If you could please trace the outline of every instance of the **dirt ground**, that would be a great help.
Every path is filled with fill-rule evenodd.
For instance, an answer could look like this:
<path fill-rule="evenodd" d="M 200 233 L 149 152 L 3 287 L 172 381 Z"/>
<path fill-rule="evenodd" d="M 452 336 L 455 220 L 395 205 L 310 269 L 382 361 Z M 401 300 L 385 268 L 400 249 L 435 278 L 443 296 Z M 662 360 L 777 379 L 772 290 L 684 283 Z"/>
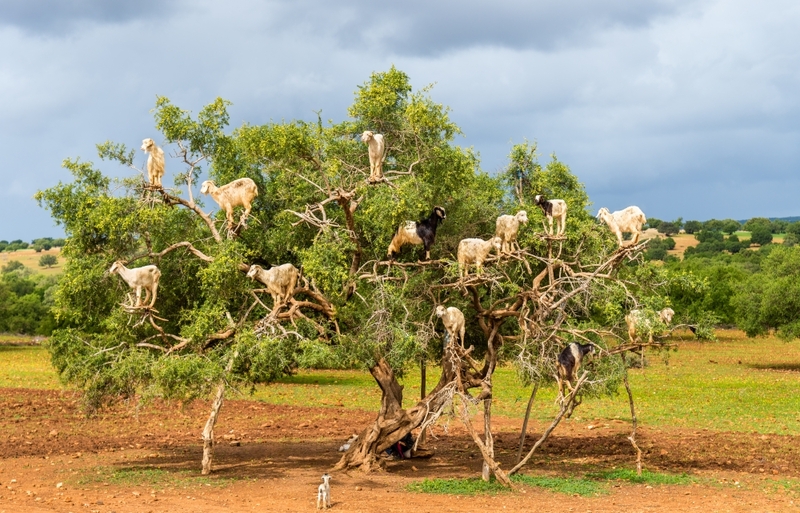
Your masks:
<path fill-rule="evenodd" d="M 216 471 L 208 478 L 199 475 L 202 446 L 199 438 L 209 405 L 199 402 L 187 407 L 158 403 L 136 410 L 120 406 L 88 419 L 82 414 L 75 396 L 68 392 L 0 389 L 0 512 L 119 512 L 182 512 L 309 511 L 315 508 L 316 489 L 322 473 L 329 470 L 339 458 L 338 447 L 350 434 L 363 428 L 375 414 L 342 409 L 275 406 L 253 401 L 228 401 L 224 406 L 217 427 Z M 527 511 L 548 512 L 630 512 L 649 511 L 758 512 L 797 511 L 800 500 L 786 485 L 799 489 L 800 467 L 797 437 L 737 433 L 640 428 L 639 438 L 647 470 L 675 473 L 686 472 L 699 478 L 696 484 L 667 486 L 612 483 L 609 494 L 595 497 L 570 496 L 527 486 L 513 492 L 465 497 L 414 493 L 404 490 L 409 483 L 428 477 L 476 477 L 482 465 L 478 453 L 460 426 L 455 423 L 446 431 L 436 427 L 426 446 L 436 452 L 432 458 L 388 462 L 387 471 L 367 475 L 359 472 L 334 472 L 332 482 L 333 510 L 353 512 Z M 535 475 L 581 476 L 592 470 L 634 466 L 632 451 L 626 439 L 630 426 L 620 421 L 565 422 L 524 471 Z M 504 468 L 509 468 L 515 457 L 520 420 L 497 417 L 496 448 Z M 534 422 L 528 431 L 535 436 L 545 427 Z"/>

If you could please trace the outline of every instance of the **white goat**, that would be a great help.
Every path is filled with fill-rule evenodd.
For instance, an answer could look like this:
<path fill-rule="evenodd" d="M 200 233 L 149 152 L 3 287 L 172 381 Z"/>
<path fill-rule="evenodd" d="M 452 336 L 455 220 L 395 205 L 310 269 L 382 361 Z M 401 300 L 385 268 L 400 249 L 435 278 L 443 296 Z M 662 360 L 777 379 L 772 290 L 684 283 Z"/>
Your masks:
<path fill-rule="evenodd" d="M 383 179 L 382 168 L 383 163 L 386 157 L 386 150 L 384 138 L 383 134 L 377 134 L 371 131 L 364 131 L 360 139 L 367 144 L 370 163 L 370 175 L 368 180 L 371 182 L 376 182 Z"/>
<path fill-rule="evenodd" d="M 535 195 L 535 203 L 540 206 L 545 214 L 549 224 L 548 235 L 553 235 L 553 223 L 554 217 L 557 221 L 557 235 L 562 235 L 565 231 L 565 224 L 567 209 L 567 205 L 565 201 L 561 199 L 556 199 L 548 200 L 542 195 Z"/>
<path fill-rule="evenodd" d="M 143 140 L 141 148 L 144 152 L 149 154 L 147 164 L 148 177 L 152 186 L 162 187 L 162 178 L 165 172 L 165 162 L 163 150 L 156 145 L 153 139 L 147 138 Z"/>
<path fill-rule="evenodd" d="M 258 281 L 265 285 L 273 300 L 273 308 L 286 303 L 293 295 L 299 275 L 298 269 L 290 263 L 287 263 L 265 270 L 257 264 L 252 265 L 247 273 L 247 277 Z"/>
<path fill-rule="evenodd" d="M 322 475 L 323 483 L 319 485 L 318 489 L 317 502 L 317 509 L 326 509 L 331 507 L 330 484 L 331 476 L 326 473 Z"/>
<path fill-rule="evenodd" d="M 493 248 L 499 251 L 501 247 L 501 237 L 494 237 L 486 241 L 476 238 L 461 239 L 458 248 L 457 257 L 460 277 L 464 277 L 468 272 L 468 266 L 474 263 L 476 266 L 476 273 L 480 273 L 482 268 L 482 264 Z"/>
<path fill-rule="evenodd" d="M 605 222 L 616 236 L 620 247 L 623 247 L 623 232 L 628 232 L 632 234 L 632 246 L 637 243 L 642 233 L 642 227 L 646 222 L 646 216 L 638 206 L 630 206 L 622 210 L 610 213 L 608 209 L 604 207 L 598 211 L 597 218 Z"/>
<path fill-rule="evenodd" d="M 240 224 L 246 227 L 246 219 L 250 212 L 253 201 L 258 194 L 258 190 L 254 181 L 249 178 L 240 178 L 218 188 L 213 181 L 207 180 L 202 183 L 200 192 L 203 194 L 210 194 L 220 207 L 225 210 L 229 229 L 233 229 L 233 210 L 235 206 L 240 206 L 244 207 L 244 212 L 240 219 Z"/>
<path fill-rule="evenodd" d="M 496 223 L 496 231 L 495 236 L 501 238 L 501 252 L 509 253 L 513 250 L 515 245 L 518 249 L 517 237 L 520 225 L 528 222 L 527 212 L 524 209 L 513 215 L 502 215 L 497 218 Z"/>
<path fill-rule="evenodd" d="M 152 308 L 156 300 L 158 284 L 162 272 L 154 265 L 149 265 L 138 268 L 128 268 L 123 265 L 121 261 L 116 261 L 112 265 L 109 271 L 110 274 L 118 273 L 131 288 L 135 289 L 136 297 L 135 307 L 140 307 L 150 299 L 148 307 Z M 143 288 L 145 291 L 145 297 L 142 302 L 141 293 Z"/>
<path fill-rule="evenodd" d="M 652 344 L 654 331 L 659 331 L 659 326 L 654 326 L 649 317 L 641 310 L 635 309 L 630 311 L 628 315 L 626 315 L 625 320 L 628 327 L 628 332 L 631 343 L 635 344 L 638 338 L 637 335 L 647 334 L 649 343 Z M 675 313 L 673 309 L 666 308 L 658 312 L 658 319 L 665 327 L 670 324 Z"/>
<path fill-rule="evenodd" d="M 465 318 L 462 312 L 456 307 L 445 307 L 441 305 L 438 305 L 435 311 L 436 315 L 441 318 L 444 326 L 449 336 L 449 342 L 454 344 L 456 340 L 459 340 L 462 347 L 464 346 L 465 326 Z"/>

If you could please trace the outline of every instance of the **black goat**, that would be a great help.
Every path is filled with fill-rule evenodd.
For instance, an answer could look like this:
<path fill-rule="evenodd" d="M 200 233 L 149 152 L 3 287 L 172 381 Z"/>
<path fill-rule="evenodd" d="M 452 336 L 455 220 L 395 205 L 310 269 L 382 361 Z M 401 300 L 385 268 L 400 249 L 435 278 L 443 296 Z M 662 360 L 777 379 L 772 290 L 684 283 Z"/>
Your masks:
<path fill-rule="evenodd" d="M 389 246 L 387 254 L 390 259 L 394 259 L 403 245 L 408 244 L 412 244 L 416 245 L 423 244 L 425 252 L 425 260 L 430 259 L 430 247 L 434 244 L 437 227 L 446 217 L 445 209 L 436 205 L 428 217 L 417 222 L 411 221 L 407 221 L 399 226 Z"/>
<path fill-rule="evenodd" d="M 590 344 L 582 344 L 573 342 L 561 351 L 558 357 L 557 365 L 557 375 L 560 397 L 564 398 L 564 384 L 572 391 L 571 381 L 576 378 L 583 359 L 585 355 L 594 353 L 595 349 L 594 345 Z"/>

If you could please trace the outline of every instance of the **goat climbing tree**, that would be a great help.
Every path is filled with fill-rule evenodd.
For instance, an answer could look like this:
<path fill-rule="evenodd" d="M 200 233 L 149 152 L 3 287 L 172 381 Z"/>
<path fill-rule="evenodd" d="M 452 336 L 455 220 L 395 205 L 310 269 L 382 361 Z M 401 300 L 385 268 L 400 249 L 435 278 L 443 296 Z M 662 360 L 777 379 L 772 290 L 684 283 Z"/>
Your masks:
<path fill-rule="evenodd" d="M 214 425 L 229 384 L 265 384 L 299 367 L 354 367 L 369 370 L 382 392 L 381 410 L 337 466 L 369 469 L 381 464 L 381 453 L 412 430 L 432 424 L 453 406 L 485 459 L 485 477 L 492 473 L 508 485 L 508 475 L 494 458 L 491 428 L 492 376 L 498 365 L 515 360 L 525 380 L 538 384 L 552 379 L 555 354 L 570 340 L 592 341 L 607 352 L 626 310 L 635 305 L 660 306 L 664 301 L 657 289 L 659 270 L 640 261 L 641 245 L 617 250 L 613 237 L 587 214 L 588 198 L 578 179 L 555 156 L 544 168 L 538 164 L 535 144 L 514 145 L 507 170 L 497 177 L 481 172 L 477 155 L 453 144 L 459 129 L 449 118 L 449 110 L 430 99 L 430 87 L 414 92 L 405 73 L 393 68 L 373 75 L 357 91 L 346 122 L 325 124 L 320 113 L 316 120 L 248 125 L 228 130 L 228 103 L 218 98 L 193 117 L 164 98 L 158 98 L 154 117 L 168 158 L 164 189 L 147 186 L 136 153 L 123 144 L 107 142 L 98 146 L 100 156 L 134 170 L 131 177 L 111 180 L 88 162 L 67 159 L 64 164 L 74 179 L 38 193 L 36 198 L 64 228 L 70 238 L 62 253 L 67 260 L 55 303 L 59 325 L 48 347 L 62 377 L 82 390 L 89 411 L 120 398 L 158 396 L 186 401 L 211 397 L 211 413 L 204 429 L 204 473 L 211 470 Z M 497 215 L 527 208 L 530 222 L 519 234 L 520 251 L 486 262 L 484 273 L 459 279 L 454 259 L 461 238 L 492 236 Z M 198 195 L 198 180 L 205 173 L 220 185 L 247 176 L 260 188 L 246 227 L 226 228 L 222 212 L 213 214 Z M 155 310 L 121 309 L 125 286 L 105 273 L 116 259 L 133 265 L 156 264 L 162 272 Z M 418 262 L 422 249 L 406 245 L 396 262 L 386 262 L 386 248 L 400 223 L 425 217 L 435 204 L 446 208 L 447 219 L 438 230 L 431 261 Z M 304 274 L 289 304 L 275 309 L 264 290 L 244 276 L 251 264 L 268 266 L 290 262 Z M 566 405 L 572 409 L 585 396 L 616 390 L 625 370 L 619 358 L 599 358 Z M 401 376 L 421 360 L 440 362 L 442 374 L 436 387 L 414 406 L 403 409 Z M 553 238 L 541 236 L 542 213 L 532 203 L 536 193 L 568 201 L 567 235 Z M 444 344 L 434 311 L 438 303 L 459 306 L 468 319 L 465 348 Z M 384 135 L 387 151 L 382 180 L 370 182 L 369 154 L 359 135 L 367 129 Z M 483 405 L 484 429 L 473 426 L 472 413 Z"/>

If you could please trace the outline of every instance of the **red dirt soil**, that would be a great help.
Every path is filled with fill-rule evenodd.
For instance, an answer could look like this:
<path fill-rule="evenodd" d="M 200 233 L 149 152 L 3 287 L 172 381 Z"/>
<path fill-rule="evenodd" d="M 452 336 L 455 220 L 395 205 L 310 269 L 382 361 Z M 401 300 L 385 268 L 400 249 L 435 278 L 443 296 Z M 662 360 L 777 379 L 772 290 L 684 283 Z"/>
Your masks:
<path fill-rule="evenodd" d="M 199 475 L 202 447 L 200 436 L 209 405 L 199 402 L 183 409 L 173 404 L 155 403 L 137 410 L 119 406 L 88 419 L 80 410 L 77 398 L 69 392 L 0 389 L 0 458 L 0 513 L 33 512 L 178 512 L 313 511 L 320 477 L 339 460 L 338 445 L 370 422 L 376 414 L 343 409 L 278 406 L 243 400 L 225 402 L 218 424 L 214 472 L 208 479 Z M 797 437 L 736 433 L 640 428 L 638 438 L 647 470 L 673 473 L 686 472 L 699 478 L 697 484 L 674 486 L 611 483 L 610 494 L 594 497 L 570 496 L 524 485 L 514 492 L 469 497 L 412 493 L 404 487 L 422 478 L 479 476 L 481 464 L 478 452 L 459 424 L 453 422 L 448 430 L 436 427 L 426 446 L 436 452 L 432 458 L 388 462 L 386 471 L 370 474 L 355 471 L 333 473 L 332 488 L 333 511 L 368 512 L 510 511 L 565 512 L 704 511 L 737 512 L 798 511 L 800 499 L 781 485 L 788 483 L 797 488 L 800 466 Z M 531 475 L 578 476 L 593 470 L 633 466 L 634 457 L 627 438 L 630 426 L 622 421 L 564 422 L 523 471 Z M 520 420 L 494 417 L 496 452 L 505 469 L 515 460 Z M 116 470 L 160 471 L 153 482 L 143 477 L 119 481 L 107 479 Z M 528 444 L 545 426 L 532 422 Z"/>

